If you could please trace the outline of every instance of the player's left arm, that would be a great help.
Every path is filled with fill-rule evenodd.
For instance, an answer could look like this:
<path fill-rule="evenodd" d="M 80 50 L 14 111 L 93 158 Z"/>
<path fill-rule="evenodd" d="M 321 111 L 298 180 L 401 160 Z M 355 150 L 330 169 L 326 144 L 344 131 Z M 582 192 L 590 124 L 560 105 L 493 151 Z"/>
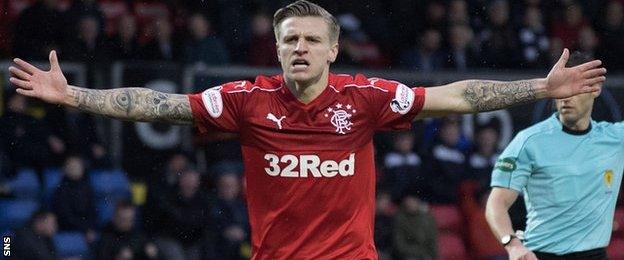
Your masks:
<path fill-rule="evenodd" d="M 559 61 L 555 64 L 546 78 L 512 81 L 470 80 L 459 81 L 442 86 L 427 88 L 424 105 L 416 119 L 429 117 L 442 116 L 449 114 L 466 113 L 474 113 L 501 109 L 516 105 L 528 103 L 542 98 L 566 98 L 577 94 L 598 91 L 605 80 L 606 69 L 601 66 L 601 60 L 595 60 L 570 68 L 565 67 L 569 57 L 569 51 L 565 49 Z"/>

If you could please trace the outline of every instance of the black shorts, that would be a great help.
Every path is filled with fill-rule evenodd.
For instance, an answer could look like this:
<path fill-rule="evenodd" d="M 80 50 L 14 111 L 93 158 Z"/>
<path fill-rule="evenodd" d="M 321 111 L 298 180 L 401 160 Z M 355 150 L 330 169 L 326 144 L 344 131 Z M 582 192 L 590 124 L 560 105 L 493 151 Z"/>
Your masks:
<path fill-rule="evenodd" d="M 539 260 L 577 260 L 575 259 L 582 260 L 608 260 L 605 248 L 599 248 L 590 250 L 571 253 L 562 255 L 558 255 L 550 253 L 546 253 L 537 251 L 533 251 Z"/>

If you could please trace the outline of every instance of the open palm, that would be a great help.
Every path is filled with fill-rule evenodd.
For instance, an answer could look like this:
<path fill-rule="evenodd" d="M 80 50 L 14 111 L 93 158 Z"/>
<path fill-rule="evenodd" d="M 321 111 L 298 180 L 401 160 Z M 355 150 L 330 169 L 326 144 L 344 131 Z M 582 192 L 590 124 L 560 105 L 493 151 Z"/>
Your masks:
<path fill-rule="evenodd" d="M 578 94 L 599 91 L 606 78 L 606 69 L 601 67 L 602 62 L 599 60 L 595 60 L 570 68 L 565 67 L 569 57 L 569 53 L 568 49 L 564 49 L 564 52 L 558 61 L 553 67 L 547 77 L 547 90 L 551 98 L 566 98 Z"/>
<path fill-rule="evenodd" d="M 17 92 L 25 96 L 37 98 L 50 103 L 56 104 L 60 104 L 64 102 L 67 96 L 67 81 L 63 74 L 59 65 L 58 59 L 55 51 L 51 51 L 49 56 L 50 66 L 50 70 L 44 71 L 39 69 L 27 62 L 17 58 L 13 60 L 16 66 L 11 66 L 9 70 L 11 74 L 10 82 L 17 87 Z"/>

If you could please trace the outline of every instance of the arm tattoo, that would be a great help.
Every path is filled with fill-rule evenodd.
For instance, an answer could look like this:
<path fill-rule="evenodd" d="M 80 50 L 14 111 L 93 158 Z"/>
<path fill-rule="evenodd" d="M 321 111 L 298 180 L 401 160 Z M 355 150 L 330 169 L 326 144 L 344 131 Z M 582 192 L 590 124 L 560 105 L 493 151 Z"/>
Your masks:
<path fill-rule="evenodd" d="M 192 114 L 189 100 L 185 95 L 164 93 L 144 88 L 126 88 L 102 90 L 80 88 L 72 86 L 73 100 L 78 108 L 85 111 L 125 120 L 138 121 L 146 121 L 150 122 L 157 121 L 179 124 L 192 123 Z"/>
<path fill-rule="evenodd" d="M 534 80 L 526 80 L 507 82 L 487 81 L 476 80 L 467 82 L 467 86 L 463 94 L 465 99 L 470 105 L 474 111 L 479 112 L 496 110 L 533 101 L 537 99 L 535 88 L 537 82 Z"/>

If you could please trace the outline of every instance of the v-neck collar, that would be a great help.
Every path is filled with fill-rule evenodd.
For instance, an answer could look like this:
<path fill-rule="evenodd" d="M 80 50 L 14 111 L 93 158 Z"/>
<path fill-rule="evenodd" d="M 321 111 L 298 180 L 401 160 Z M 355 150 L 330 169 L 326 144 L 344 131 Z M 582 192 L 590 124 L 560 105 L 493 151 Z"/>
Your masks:
<path fill-rule="evenodd" d="M 333 85 L 333 74 L 329 73 L 328 76 L 328 83 L 322 92 L 310 102 L 306 104 L 300 101 L 291 91 L 286 84 L 284 78 L 280 77 L 281 90 L 279 91 L 281 99 L 289 106 L 293 106 L 301 109 L 308 110 L 312 108 L 318 107 L 320 109 L 324 109 L 326 105 L 328 105 L 334 100 L 328 97 L 337 92 L 335 87 Z"/>

